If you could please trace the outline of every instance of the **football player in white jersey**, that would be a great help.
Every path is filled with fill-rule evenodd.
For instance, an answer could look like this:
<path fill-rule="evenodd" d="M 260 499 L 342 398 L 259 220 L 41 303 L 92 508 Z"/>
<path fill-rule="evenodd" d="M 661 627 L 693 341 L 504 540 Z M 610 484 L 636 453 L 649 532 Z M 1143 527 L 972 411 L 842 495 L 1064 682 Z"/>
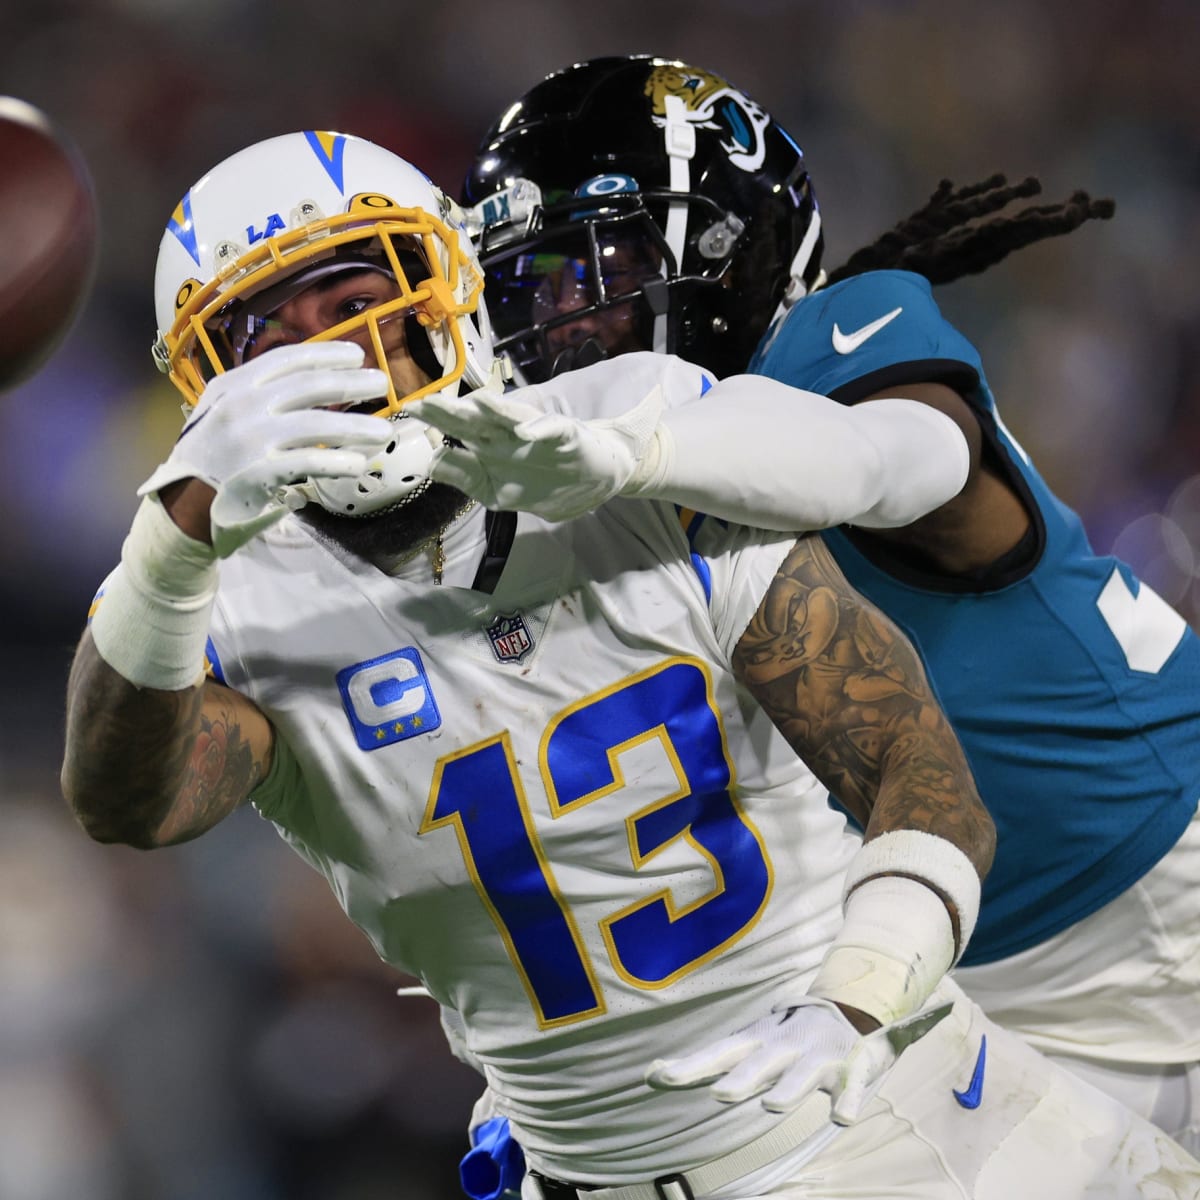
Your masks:
<path fill-rule="evenodd" d="M 189 403 L 180 440 L 147 482 L 118 566 L 103 584 L 70 679 L 63 792 L 93 838 L 151 848 L 195 838 L 247 800 L 317 869 L 385 960 L 414 975 L 452 1013 L 530 1160 L 521 1194 L 533 1200 L 748 1200 L 752 1197 L 1200 1197 L 1200 1165 L 1152 1126 L 993 1026 L 945 975 L 970 939 L 994 836 L 963 756 L 907 639 L 847 585 L 818 538 L 787 532 L 812 520 L 804 487 L 777 496 L 768 452 L 754 445 L 760 477 L 740 490 L 711 484 L 678 450 L 693 417 L 729 404 L 779 409 L 777 384 L 712 380 L 680 360 L 632 354 L 504 399 L 497 392 L 479 269 L 452 204 L 418 171 L 380 148 L 347 135 L 313 132 L 267 140 L 217 165 L 183 199 L 159 248 L 158 357 Z M 959 486 L 959 467 L 895 498 L 828 479 L 840 510 L 881 526 Z M 498 518 L 434 474 L 445 464 L 503 500 L 510 481 L 531 505 L 540 487 L 562 520 Z M 465 426 L 495 453 L 482 458 L 445 442 L 422 417 Z M 712 453 L 748 473 L 751 438 L 732 426 Z M 887 438 L 912 415 L 903 403 L 866 411 Z M 826 800 L 832 785 L 866 828 L 861 844 Z M 924 423 L 958 447 L 952 426 L 936 414 Z M 779 412 L 780 440 L 800 435 Z"/>

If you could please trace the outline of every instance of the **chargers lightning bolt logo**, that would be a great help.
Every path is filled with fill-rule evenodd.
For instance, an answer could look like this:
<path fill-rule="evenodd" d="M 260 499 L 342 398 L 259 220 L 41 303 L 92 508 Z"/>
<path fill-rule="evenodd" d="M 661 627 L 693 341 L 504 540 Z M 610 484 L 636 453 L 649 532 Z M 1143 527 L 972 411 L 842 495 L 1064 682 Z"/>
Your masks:
<path fill-rule="evenodd" d="M 191 205 L 191 192 L 189 191 L 179 203 L 168 222 L 168 228 L 179 241 L 193 260 L 199 265 L 200 261 L 196 234 Z"/>
<path fill-rule="evenodd" d="M 346 136 L 324 131 L 306 131 L 304 135 L 314 154 L 340 192 L 344 192 L 343 167 Z"/>

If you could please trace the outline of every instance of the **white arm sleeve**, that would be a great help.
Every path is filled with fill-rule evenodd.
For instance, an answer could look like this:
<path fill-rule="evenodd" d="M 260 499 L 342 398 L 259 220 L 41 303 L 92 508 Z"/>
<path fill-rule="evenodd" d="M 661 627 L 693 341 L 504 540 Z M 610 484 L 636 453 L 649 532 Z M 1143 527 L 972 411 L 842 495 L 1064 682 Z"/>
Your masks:
<path fill-rule="evenodd" d="M 873 529 L 904 526 L 952 499 L 962 488 L 968 475 L 969 451 L 965 437 L 951 418 L 920 402 L 897 398 L 866 401 L 852 407 L 760 376 L 739 375 L 718 382 L 696 400 L 664 411 L 655 435 L 657 453 L 624 492 L 669 501 L 729 520 L 773 530 L 815 530 L 848 523 Z"/>

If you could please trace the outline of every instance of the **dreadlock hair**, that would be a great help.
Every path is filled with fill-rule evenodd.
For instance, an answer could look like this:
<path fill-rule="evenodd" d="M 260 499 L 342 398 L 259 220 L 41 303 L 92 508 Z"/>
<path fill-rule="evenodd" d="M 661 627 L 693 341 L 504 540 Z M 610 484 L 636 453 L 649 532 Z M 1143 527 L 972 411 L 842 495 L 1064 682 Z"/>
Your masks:
<path fill-rule="evenodd" d="M 870 245 L 859 250 L 828 276 L 828 285 L 870 270 L 901 269 L 922 275 L 932 284 L 948 283 L 965 275 L 984 271 L 1014 251 L 1051 236 L 1067 234 L 1088 220 L 1111 218 L 1116 208 L 1113 199 L 1094 199 L 1081 190 L 1062 203 L 1028 206 L 1011 215 L 994 215 L 1013 201 L 1041 194 L 1041 181 L 1031 176 L 1011 186 L 1004 175 L 998 174 L 958 189 L 950 180 L 942 180 L 926 205 L 901 221 Z"/>

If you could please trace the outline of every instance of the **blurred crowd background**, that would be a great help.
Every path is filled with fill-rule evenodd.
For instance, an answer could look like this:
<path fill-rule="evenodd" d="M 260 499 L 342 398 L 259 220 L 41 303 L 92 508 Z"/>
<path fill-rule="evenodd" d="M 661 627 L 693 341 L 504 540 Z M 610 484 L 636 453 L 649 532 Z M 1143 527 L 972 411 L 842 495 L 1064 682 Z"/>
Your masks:
<path fill-rule="evenodd" d="M 988 5 L 939 0 L 609 0 L 602 3 L 362 0 L 350 5 L 299 0 L 8 0 L 0 26 L 0 90 L 42 106 L 81 147 L 95 175 L 104 238 L 96 287 L 69 340 L 41 373 L 0 401 L 0 637 L 7 666 L 0 733 L 0 1198 L 19 1200 L 452 1200 L 476 1078 L 445 1052 L 431 1001 L 394 995 L 408 981 L 384 969 L 315 876 L 250 812 L 190 846 L 149 855 L 92 845 L 72 823 L 57 790 L 63 688 L 71 652 L 95 586 L 116 559 L 140 482 L 166 451 L 179 425 L 177 398 L 151 365 L 153 262 L 164 224 L 183 191 L 211 164 L 253 140 L 302 128 L 341 129 L 369 137 L 410 158 L 455 192 L 479 136 L 510 103 L 549 70 L 602 53 L 650 52 L 685 59 L 723 74 L 777 116 L 806 150 L 825 222 L 829 267 L 921 204 L 943 176 L 964 183 L 997 172 L 1040 175 L 1050 199 L 1081 188 L 1116 199 L 1116 219 L 1025 250 L 981 276 L 939 289 L 941 305 L 978 344 L 1005 419 L 1061 496 L 1083 513 L 1098 549 L 1115 549 L 1195 624 L 1200 617 L 1200 285 L 1200 7 L 1190 0 L 1014 0 Z"/>

